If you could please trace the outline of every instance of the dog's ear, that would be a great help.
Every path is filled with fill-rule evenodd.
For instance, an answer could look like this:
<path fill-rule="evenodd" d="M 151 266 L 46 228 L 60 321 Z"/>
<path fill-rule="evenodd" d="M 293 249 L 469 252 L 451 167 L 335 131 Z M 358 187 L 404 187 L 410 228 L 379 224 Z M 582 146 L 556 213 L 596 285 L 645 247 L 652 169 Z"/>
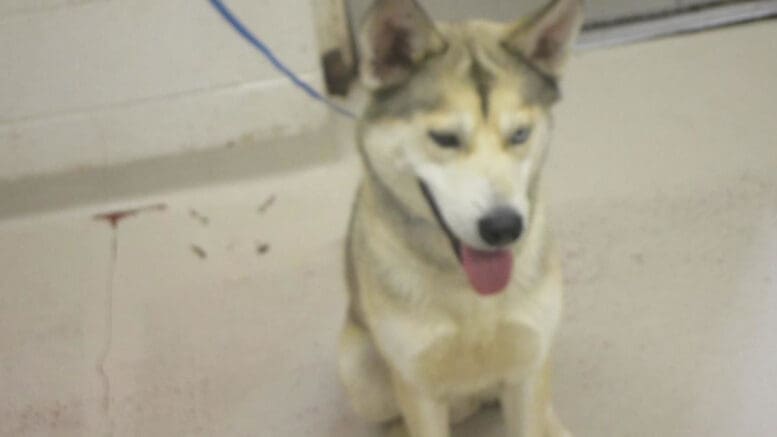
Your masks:
<path fill-rule="evenodd" d="M 583 0 L 553 0 L 553 2 L 528 21 L 523 21 L 514 27 L 502 44 L 511 52 L 517 53 L 547 74 L 556 77 L 560 75 L 573 42 L 578 35 L 583 22 Z"/>
<path fill-rule="evenodd" d="M 417 65 L 430 56 L 444 51 L 447 45 L 444 39 L 428 16 L 415 0 L 377 0 L 367 14 L 359 36 L 360 74 L 363 83 L 370 89 L 379 89 L 399 84 L 408 79 Z"/>

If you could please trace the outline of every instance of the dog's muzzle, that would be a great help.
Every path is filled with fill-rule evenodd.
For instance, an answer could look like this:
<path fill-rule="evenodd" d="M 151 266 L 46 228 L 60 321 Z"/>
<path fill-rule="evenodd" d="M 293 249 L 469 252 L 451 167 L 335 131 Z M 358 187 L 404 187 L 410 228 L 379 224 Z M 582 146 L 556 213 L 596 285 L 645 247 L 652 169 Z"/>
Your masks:
<path fill-rule="evenodd" d="M 506 289 L 510 281 L 513 267 L 513 251 L 505 249 L 486 251 L 473 248 L 462 243 L 451 230 L 444 218 L 429 187 L 424 181 L 419 179 L 419 185 L 424 196 L 439 225 L 450 241 L 455 255 L 467 276 L 470 283 L 477 293 L 484 296 L 497 294 Z M 485 242 L 495 247 L 504 246 L 517 240 L 523 231 L 523 223 L 521 217 L 512 210 L 504 208 L 494 211 L 478 223 L 481 236 Z"/>

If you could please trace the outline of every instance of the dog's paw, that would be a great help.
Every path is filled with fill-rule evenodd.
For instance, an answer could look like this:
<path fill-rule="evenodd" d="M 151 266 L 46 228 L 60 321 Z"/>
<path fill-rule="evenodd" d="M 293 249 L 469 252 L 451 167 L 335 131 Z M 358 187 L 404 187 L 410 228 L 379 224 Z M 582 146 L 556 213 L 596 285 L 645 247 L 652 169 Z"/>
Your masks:
<path fill-rule="evenodd" d="M 557 428 L 555 429 L 549 430 L 545 432 L 545 437 L 573 437 L 572 433 L 565 429 L 561 428 Z"/>
<path fill-rule="evenodd" d="M 386 437 L 410 437 L 408 432 L 403 422 L 399 421 L 389 426 L 385 434 Z"/>
<path fill-rule="evenodd" d="M 549 406 L 546 412 L 546 426 L 545 437 L 573 437 L 572 433 L 568 430 L 560 420 L 553 407 Z"/>

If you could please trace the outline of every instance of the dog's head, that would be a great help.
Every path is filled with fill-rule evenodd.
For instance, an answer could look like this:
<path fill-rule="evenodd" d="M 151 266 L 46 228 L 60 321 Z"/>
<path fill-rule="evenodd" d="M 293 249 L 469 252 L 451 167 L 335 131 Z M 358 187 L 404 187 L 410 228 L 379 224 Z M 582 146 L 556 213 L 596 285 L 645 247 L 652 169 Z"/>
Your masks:
<path fill-rule="evenodd" d="M 462 263 L 476 289 L 487 295 L 505 287 L 512 261 L 510 246 L 520 240 L 529 225 L 541 167 L 545 157 L 551 123 L 550 110 L 559 97 L 557 82 L 570 47 L 582 23 L 582 0 L 557 0 L 535 15 L 512 25 L 481 22 L 435 25 L 414 0 L 378 0 L 368 13 L 359 38 L 361 80 L 373 95 L 360 127 L 360 146 L 368 167 L 380 184 L 411 213 L 437 221 L 452 241 L 456 255 Z"/>

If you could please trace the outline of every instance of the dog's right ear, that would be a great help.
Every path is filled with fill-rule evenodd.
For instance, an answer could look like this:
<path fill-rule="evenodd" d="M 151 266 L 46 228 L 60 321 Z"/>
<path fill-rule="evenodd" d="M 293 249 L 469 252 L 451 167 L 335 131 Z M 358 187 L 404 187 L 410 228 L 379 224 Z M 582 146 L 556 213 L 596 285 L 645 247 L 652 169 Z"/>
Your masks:
<path fill-rule="evenodd" d="M 544 10 L 527 22 L 520 22 L 503 43 L 504 47 L 515 53 L 519 53 L 530 62 L 549 75 L 556 77 L 560 75 L 573 43 L 579 32 L 583 23 L 584 7 L 582 0 L 553 0 Z"/>
<path fill-rule="evenodd" d="M 367 14 L 359 36 L 360 76 L 364 85 L 374 90 L 397 85 L 408 79 L 416 67 L 428 57 L 444 51 L 447 44 L 426 13 L 415 0 L 377 0 Z"/>

